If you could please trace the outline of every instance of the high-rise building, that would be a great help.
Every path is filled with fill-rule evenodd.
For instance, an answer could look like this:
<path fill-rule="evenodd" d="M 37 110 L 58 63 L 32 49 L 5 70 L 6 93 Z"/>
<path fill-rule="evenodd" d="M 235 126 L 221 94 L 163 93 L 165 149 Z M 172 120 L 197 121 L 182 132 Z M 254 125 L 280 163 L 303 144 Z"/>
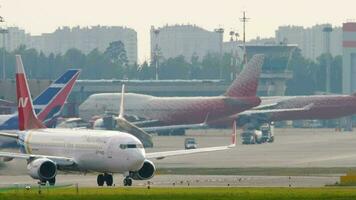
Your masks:
<path fill-rule="evenodd" d="M 36 36 L 32 36 L 24 31 L 24 30 L 17 27 L 7 27 L 8 33 L 5 34 L 5 46 L 8 51 L 13 51 L 21 45 L 25 45 L 29 48 L 34 48 L 47 54 L 53 53 L 56 54 L 64 54 L 69 49 L 74 48 L 78 49 L 87 54 L 97 47 L 99 51 L 104 52 L 111 42 L 120 40 L 124 43 L 129 63 L 133 63 L 137 62 L 137 35 L 136 31 L 130 28 L 113 26 L 112 27 L 102 26 L 95 26 L 93 27 L 83 27 L 85 28 L 76 27 L 72 28 L 66 27 L 59 28 L 52 33 L 45 33 Z M 1 48 L 3 45 L 3 35 L 1 35 L 0 44 Z"/>
<path fill-rule="evenodd" d="M 309 28 L 305 28 L 301 26 L 281 26 L 276 30 L 275 34 L 276 42 L 283 44 L 297 44 L 302 51 L 303 56 L 310 59 L 315 60 L 322 54 L 326 52 L 325 39 L 325 34 L 322 30 L 326 27 L 330 27 L 330 24 L 323 24 L 321 25 L 316 25 Z M 330 34 L 330 52 L 333 56 L 342 55 L 342 31 L 340 27 L 334 27 L 332 32 Z"/>
<path fill-rule="evenodd" d="M 342 44 L 343 50 L 343 64 L 342 73 L 343 89 L 343 93 L 348 94 L 350 94 L 356 91 L 356 23 L 350 23 L 344 23 L 342 28 L 343 32 L 343 40 Z"/>
<path fill-rule="evenodd" d="M 21 45 L 26 45 L 28 42 L 30 38 L 30 34 L 26 33 L 25 30 L 21 29 L 17 27 L 9 27 L 6 29 L 7 33 L 1 34 L 0 43 L 1 49 L 4 45 L 3 43 L 5 42 L 5 47 L 7 51 L 12 51 L 19 47 Z"/>
<path fill-rule="evenodd" d="M 137 32 L 130 28 L 114 26 L 109 27 L 105 26 L 95 26 L 91 27 L 75 27 L 71 28 L 67 27 L 58 28 L 55 32 L 51 33 L 45 33 L 39 36 L 32 36 L 28 46 L 35 48 L 42 51 L 47 54 L 52 53 L 60 53 L 64 54 L 67 50 L 72 48 L 76 48 L 80 50 L 84 53 L 88 53 L 94 49 L 97 48 L 99 51 L 104 52 L 111 42 L 120 40 L 124 43 L 129 63 L 133 63 L 137 62 Z"/>
<path fill-rule="evenodd" d="M 150 32 L 151 44 L 151 52 L 152 59 L 158 49 L 159 53 L 159 57 L 166 59 L 176 57 L 182 55 L 187 61 L 191 61 L 192 56 L 197 56 L 200 61 L 206 54 L 211 53 L 222 53 L 223 29 L 218 29 L 214 31 L 209 31 L 199 27 L 195 25 L 181 25 L 167 26 L 169 25 L 155 29 L 152 25 Z"/>

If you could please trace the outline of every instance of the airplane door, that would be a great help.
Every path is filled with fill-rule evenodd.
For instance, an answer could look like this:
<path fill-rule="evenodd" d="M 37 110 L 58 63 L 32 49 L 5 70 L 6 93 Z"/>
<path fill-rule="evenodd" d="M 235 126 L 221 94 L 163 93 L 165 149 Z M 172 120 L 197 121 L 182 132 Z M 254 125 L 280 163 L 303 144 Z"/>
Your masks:
<path fill-rule="evenodd" d="M 107 158 L 111 159 L 113 154 L 113 150 L 115 143 L 116 142 L 111 141 L 108 143 L 107 152 Z"/>

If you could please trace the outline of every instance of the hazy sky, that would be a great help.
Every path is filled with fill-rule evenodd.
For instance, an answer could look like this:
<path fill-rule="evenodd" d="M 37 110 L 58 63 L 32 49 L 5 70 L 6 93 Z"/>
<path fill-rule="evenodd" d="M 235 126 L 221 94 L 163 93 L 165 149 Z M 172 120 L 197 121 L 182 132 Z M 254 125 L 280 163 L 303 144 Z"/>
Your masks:
<path fill-rule="evenodd" d="M 125 26 L 133 28 L 138 32 L 138 44 L 139 58 L 140 62 L 149 58 L 149 30 L 151 25 L 160 26 L 167 24 L 195 24 L 209 30 L 212 30 L 220 26 L 228 31 L 232 29 L 242 30 L 242 26 L 239 20 L 243 10 L 247 10 L 247 17 L 252 18 L 247 26 L 247 38 L 255 38 L 256 36 L 267 37 L 274 36 L 275 29 L 280 25 L 299 25 L 310 26 L 319 23 L 329 22 L 336 26 L 341 26 L 342 23 L 348 20 L 356 19 L 356 0 L 340 0 L 336 1 L 316 0 L 228 0 L 101 0 L 99 1 L 93 0 L 0 0 L 0 15 L 4 17 L 8 26 L 15 25 L 19 26 L 32 34 L 37 34 L 54 31 L 59 26 L 73 26 L 110 25 Z"/>

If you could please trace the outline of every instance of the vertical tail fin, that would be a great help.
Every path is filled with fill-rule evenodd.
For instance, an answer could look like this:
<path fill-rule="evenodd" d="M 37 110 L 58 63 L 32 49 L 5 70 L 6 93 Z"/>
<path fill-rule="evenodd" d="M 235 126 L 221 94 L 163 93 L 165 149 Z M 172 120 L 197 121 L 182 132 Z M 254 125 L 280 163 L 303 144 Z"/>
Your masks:
<path fill-rule="evenodd" d="M 261 54 L 257 54 L 252 57 L 252 58 L 247 64 L 241 72 L 236 78 L 225 93 L 225 96 L 234 97 L 256 96 L 257 91 L 258 83 L 260 76 L 261 68 L 263 63 L 264 57 L 265 56 Z"/>
<path fill-rule="evenodd" d="M 120 109 L 119 114 L 119 118 L 124 118 L 124 96 L 125 90 L 125 86 L 123 83 L 122 87 L 121 96 Z"/>
<path fill-rule="evenodd" d="M 69 69 L 56 80 L 45 90 L 36 98 L 33 100 L 33 104 L 35 111 L 35 113 L 40 121 L 44 123 L 49 124 L 55 120 L 59 116 L 62 109 L 80 73 L 80 70 L 76 69 Z"/>
<path fill-rule="evenodd" d="M 32 100 L 29 89 L 21 57 L 20 55 L 16 55 L 16 84 L 17 100 L 18 106 L 19 126 L 19 130 L 23 130 L 34 129 L 43 128 L 45 127 L 37 118 L 35 114 L 33 109 Z"/>

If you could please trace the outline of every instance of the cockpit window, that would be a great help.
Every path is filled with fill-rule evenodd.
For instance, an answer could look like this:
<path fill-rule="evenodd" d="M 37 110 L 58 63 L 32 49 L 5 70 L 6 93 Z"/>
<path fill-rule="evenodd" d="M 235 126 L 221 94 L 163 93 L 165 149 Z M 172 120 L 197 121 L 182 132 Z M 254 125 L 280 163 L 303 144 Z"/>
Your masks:
<path fill-rule="evenodd" d="M 128 144 L 127 147 L 130 148 L 136 148 L 136 144 Z"/>
<path fill-rule="evenodd" d="M 122 149 L 131 148 L 143 148 L 143 145 L 141 144 L 120 144 L 120 148 Z"/>

